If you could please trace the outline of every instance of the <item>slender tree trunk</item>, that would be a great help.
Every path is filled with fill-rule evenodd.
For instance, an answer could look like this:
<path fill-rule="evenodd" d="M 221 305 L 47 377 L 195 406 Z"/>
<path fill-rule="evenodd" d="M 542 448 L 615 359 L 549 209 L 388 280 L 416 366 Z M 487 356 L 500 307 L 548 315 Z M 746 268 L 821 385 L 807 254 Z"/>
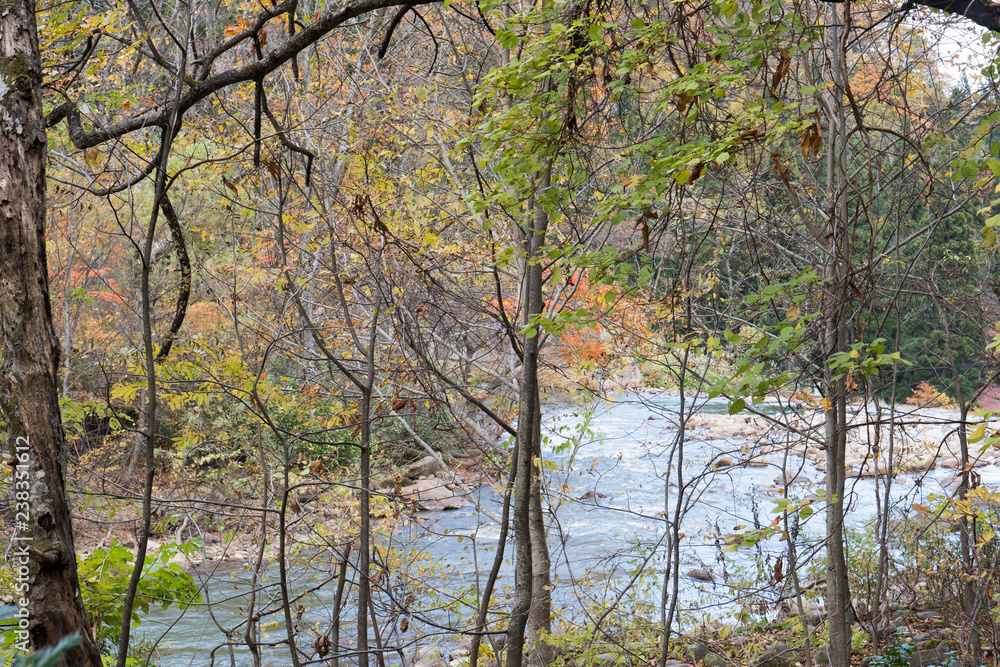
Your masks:
<path fill-rule="evenodd" d="M 522 364 L 518 409 L 516 478 L 514 488 L 514 527 L 516 548 L 515 593 L 508 631 L 506 667 L 521 667 L 526 643 L 526 628 L 534 598 L 534 575 L 530 504 L 531 486 L 534 475 L 533 454 L 540 445 L 535 443 L 536 425 L 536 412 L 540 411 L 539 404 L 538 363 L 540 331 L 530 331 L 531 318 L 542 314 L 544 309 L 543 290 L 544 279 L 541 262 L 536 261 L 544 241 L 549 218 L 540 203 L 532 207 L 533 215 L 532 224 L 523 227 L 525 249 L 523 291 L 525 301 L 524 322 L 530 333 L 523 336 Z M 540 178 L 538 190 L 542 192 L 548 187 L 551 177 L 551 167 Z"/>
<path fill-rule="evenodd" d="M 541 413 L 540 396 L 536 393 L 535 400 L 535 412 L 533 420 L 533 449 L 532 476 L 529 492 L 529 527 L 532 556 L 532 583 L 533 596 L 527 627 L 527 643 L 529 647 L 529 666 L 540 667 L 551 663 L 553 656 L 552 647 L 548 640 L 548 636 L 551 632 L 552 589 L 551 572 L 551 563 L 548 549 L 542 496 L 541 469 L 535 462 L 541 460 Z"/>
<path fill-rule="evenodd" d="M 970 532 L 969 516 L 963 512 L 959 518 L 960 549 L 963 573 L 960 598 L 963 610 L 966 616 L 963 626 L 967 629 L 968 644 L 967 649 L 972 654 L 974 664 L 978 665 L 982 663 L 982 652 L 981 633 L 979 625 L 980 600 L 977 594 L 977 581 L 973 548 L 974 536 Z M 949 321 L 943 308 L 933 279 L 930 286 L 934 304 L 942 327 L 946 352 L 953 383 L 953 389 L 960 414 L 958 432 L 960 447 L 961 480 L 955 495 L 964 500 L 972 486 L 970 478 L 971 467 L 967 427 L 969 406 L 962 388 L 960 372 L 954 354 Z"/>
<path fill-rule="evenodd" d="M 370 593 L 370 493 L 370 474 L 371 438 L 370 433 L 371 407 L 371 384 L 370 380 L 362 396 L 361 417 L 361 430 L 360 471 L 361 481 L 359 514 L 360 520 L 359 537 L 358 590 L 357 635 L 358 667 L 369 667 L 368 642 L 368 609 Z"/>
<path fill-rule="evenodd" d="M 45 168 L 47 141 L 43 120 L 40 84 L 42 79 L 33 2 L 8 2 L 0 5 L 0 326 L 4 343 L 0 360 L 0 402 L 9 450 L 15 457 L 14 484 L 17 519 L 13 551 L 14 564 L 27 568 L 17 600 L 27 601 L 29 644 L 36 649 L 52 645 L 77 631 L 83 642 L 65 654 L 60 664 L 98 666 L 102 665 L 79 591 L 71 518 L 64 480 L 67 452 L 59 405 L 59 347 L 52 319 L 45 248 Z"/>
<path fill-rule="evenodd" d="M 829 655 L 832 667 L 849 667 L 851 651 L 850 593 L 847 573 L 844 526 L 846 475 L 846 377 L 837 378 L 827 362 L 823 370 L 825 405 L 825 440 L 827 464 L 826 552 L 827 556 L 826 597 L 828 615 Z M 846 187 L 842 181 L 848 172 L 843 168 L 848 150 L 845 112 L 842 95 L 828 95 L 826 106 L 830 128 L 827 164 L 827 198 L 829 209 L 827 236 L 820 241 L 824 246 L 823 287 L 823 313 L 824 329 L 822 345 L 825 361 L 847 349 L 847 324 L 849 303 L 850 259 L 852 255 Z M 844 29 L 835 7 L 830 12 L 833 19 L 828 34 L 832 76 L 839 92 L 846 89 Z M 843 21 L 847 21 L 850 9 L 845 6 Z"/>
<path fill-rule="evenodd" d="M 367 347 L 358 349 L 365 354 L 365 377 L 362 389 L 361 420 L 360 474 L 361 478 L 359 517 L 359 551 L 358 574 L 359 589 L 357 622 L 358 628 L 358 667 L 368 667 L 370 660 L 368 634 L 368 608 L 372 606 L 372 628 L 375 624 L 374 608 L 371 603 L 370 567 L 371 557 L 371 546 L 370 542 L 371 522 L 370 512 L 372 396 L 374 391 L 376 370 L 375 357 L 379 317 L 382 305 L 381 293 L 377 293 L 376 300 L 372 312 L 372 321 Z M 378 655 L 380 666 L 384 662 L 380 651 Z M 344 312 L 349 312 L 345 305 Z"/>
<path fill-rule="evenodd" d="M 844 505 L 846 456 L 845 403 L 845 379 L 831 380 L 829 367 L 825 371 L 827 396 L 831 404 L 826 411 L 825 438 L 827 453 L 827 488 L 826 535 L 827 545 L 826 596 L 828 619 L 830 664 L 836 667 L 848 667 L 850 663 L 851 630 L 849 621 L 850 605 L 850 595 L 847 574 L 844 534 Z"/>
<path fill-rule="evenodd" d="M 144 461 L 144 481 L 142 503 L 142 526 L 137 545 L 133 569 L 123 600 L 123 617 L 126 621 L 122 625 L 117 656 L 117 667 L 124 667 L 128 658 L 131 628 L 130 620 L 140 580 L 142 576 L 151 528 L 152 514 L 151 498 L 155 472 L 154 460 L 157 425 L 158 393 L 152 319 L 153 301 L 150 282 L 154 241 L 159 211 L 159 202 L 165 193 L 166 183 L 166 165 L 173 133 L 169 130 L 162 130 L 158 172 L 155 184 L 155 197 L 151 210 L 141 261 L 141 283 L 140 292 L 144 366 L 146 374 L 145 399 L 142 434 Z"/>
<path fill-rule="evenodd" d="M 533 585 L 533 570 L 530 525 L 530 489 L 532 473 L 532 445 L 534 402 L 537 396 L 537 373 L 538 335 L 524 337 L 517 443 L 516 451 L 517 455 L 514 491 L 514 517 L 513 521 L 516 547 L 515 590 L 513 607 L 508 628 L 507 667 L 518 667 L 522 665 L 525 642 L 525 630 L 532 601 Z M 540 272 L 534 265 L 527 268 L 529 275 L 537 273 L 539 281 L 537 288 L 540 303 Z M 528 283 L 534 297 L 534 280 L 529 278 Z M 529 297 L 529 303 L 535 300 Z"/>

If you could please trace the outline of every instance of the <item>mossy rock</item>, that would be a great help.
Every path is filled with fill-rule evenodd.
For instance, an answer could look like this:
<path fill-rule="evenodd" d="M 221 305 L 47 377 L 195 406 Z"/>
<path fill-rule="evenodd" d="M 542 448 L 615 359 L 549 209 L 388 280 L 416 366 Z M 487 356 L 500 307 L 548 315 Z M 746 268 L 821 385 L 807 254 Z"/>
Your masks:
<path fill-rule="evenodd" d="M 725 658 L 714 653 L 708 653 L 703 660 L 703 664 L 707 667 L 730 667 L 730 662 Z"/>

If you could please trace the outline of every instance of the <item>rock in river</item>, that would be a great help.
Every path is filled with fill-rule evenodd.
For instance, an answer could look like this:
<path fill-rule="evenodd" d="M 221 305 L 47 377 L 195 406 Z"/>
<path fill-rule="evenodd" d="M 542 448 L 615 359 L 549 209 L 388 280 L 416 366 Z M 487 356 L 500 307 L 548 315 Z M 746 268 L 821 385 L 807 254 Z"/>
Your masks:
<path fill-rule="evenodd" d="M 461 508 L 468 504 L 467 500 L 448 487 L 443 480 L 435 478 L 421 479 L 410 485 L 400 488 L 400 495 L 404 500 L 413 501 L 419 510 L 430 511 Z"/>
<path fill-rule="evenodd" d="M 428 455 L 418 460 L 403 467 L 399 474 L 405 479 L 415 479 L 419 477 L 433 475 L 442 468 L 439 461 L 435 456 Z"/>

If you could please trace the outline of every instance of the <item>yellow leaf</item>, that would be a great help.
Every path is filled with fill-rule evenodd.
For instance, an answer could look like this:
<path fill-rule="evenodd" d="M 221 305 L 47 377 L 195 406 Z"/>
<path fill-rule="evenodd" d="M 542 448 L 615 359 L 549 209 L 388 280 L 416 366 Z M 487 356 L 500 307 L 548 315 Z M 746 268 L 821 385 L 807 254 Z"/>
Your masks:
<path fill-rule="evenodd" d="M 820 399 L 820 404 L 824 411 L 825 412 L 830 412 L 833 408 L 832 402 L 828 399 L 824 397 Z"/>
<path fill-rule="evenodd" d="M 970 444 L 978 442 L 984 438 L 985 434 L 986 426 L 985 422 L 979 425 L 968 437 L 968 441 Z"/>
<path fill-rule="evenodd" d="M 96 149 L 88 149 L 84 151 L 84 160 L 89 166 L 95 168 L 101 166 L 101 153 Z"/>

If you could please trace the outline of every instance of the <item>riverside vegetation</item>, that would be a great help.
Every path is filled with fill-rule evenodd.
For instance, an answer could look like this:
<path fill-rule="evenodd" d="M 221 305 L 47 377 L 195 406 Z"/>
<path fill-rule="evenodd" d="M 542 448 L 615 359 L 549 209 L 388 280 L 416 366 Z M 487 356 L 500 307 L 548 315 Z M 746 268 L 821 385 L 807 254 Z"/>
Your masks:
<path fill-rule="evenodd" d="M 200 664 L 420 664 L 507 665 L 848 664 L 997 665 L 1000 539 L 994 486 L 1000 294 L 995 256 L 1000 163 L 999 13 L 993 2 L 756 0 L 689 2 L 375 0 L 6 2 L 0 2 L 0 409 L 9 456 L 22 437 L 31 443 L 29 491 L 5 481 L 4 527 L 33 545 L 28 602 L 33 656 L 3 655 L 26 664 L 167 664 L 162 607 L 222 636 L 193 658 Z M 581 503 L 613 512 L 608 530 L 642 526 L 594 567 L 580 566 L 560 519 Z M 475 517 L 466 572 L 431 555 L 437 513 L 461 505 Z M 647 501 L 641 507 L 604 497 L 598 481 L 613 470 L 632 472 Z M 625 422 L 595 426 L 594 407 L 630 393 L 649 410 Z M 613 431 L 640 435 L 635 454 L 587 458 L 588 447 Z M 851 510 L 864 486 L 867 525 L 853 526 Z M 946 66 L 939 45 L 956 39 L 964 45 Z M 17 523 L 17 503 L 28 503 L 30 521 Z M 744 473 L 768 478 L 743 487 Z"/>

